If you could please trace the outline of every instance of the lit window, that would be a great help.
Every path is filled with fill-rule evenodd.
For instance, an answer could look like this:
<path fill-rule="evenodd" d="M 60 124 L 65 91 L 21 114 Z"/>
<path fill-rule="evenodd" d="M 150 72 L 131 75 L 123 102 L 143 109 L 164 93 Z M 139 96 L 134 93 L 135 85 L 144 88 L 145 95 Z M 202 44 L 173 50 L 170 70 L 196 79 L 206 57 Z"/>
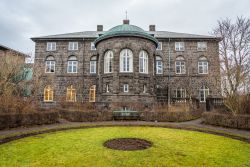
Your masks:
<path fill-rule="evenodd" d="M 47 102 L 53 101 L 53 90 L 51 86 L 46 86 L 44 89 L 44 101 Z"/>
<path fill-rule="evenodd" d="M 162 50 L 162 42 L 158 42 L 158 45 L 156 50 Z"/>
<path fill-rule="evenodd" d="M 89 102 L 95 102 L 96 96 L 96 86 L 94 85 L 90 87 L 89 96 Z"/>
<path fill-rule="evenodd" d="M 123 87 L 123 91 L 125 92 L 129 92 L 129 85 L 128 84 L 124 84 Z"/>
<path fill-rule="evenodd" d="M 139 72 L 142 73 L 148 73 L 148 55 L 145 51 L 141 51 L 139 55 Z"/>
<path fill-rule="evenodd" d="M 53 56 L 49 56 L 46 58 L 45 65 L 45 73 L 54 73 L 55 71 L 55 61 Z"/>
<path fill-rule="evenodd" d="M 197 50 L 200 51 L 206 51 L 207 49 L 207 42 L 197 42 Z"/>
<path fill-rule="evenodd" d="M 73 86 L 72 84 L 71 86 L 67 87 L 66 98 L 67 101 L 72 102 L 76 102 L 76 90 Z"/>
<path fill-rule="evenodd" d="M 199 89 L 199 94 L 200 102 L 206 102 L 206 99 L 209 94 L 209 90 L 206 86 L 202 86 L 200 90 Z"/>
<path fill-rule="evenodd" d="M 120 54 L 120 72 L 133 72 L 133 55 L 131 50 L 127 49 L 123 49 Z"/>
<path fill-rule="evenodd" d="M 163 65 L 162 58 L 160 56 L 156 56 L 156 74 L 163 74 Z"/>
<path fill-rule="evenodd" d="M 174 94 L 176 98 L 186 98 L 186 90 L 182 88 L 179 88 L 173 91 L 176 92 Z"/>
<path fill-rule="evenodd" d="M 56 42 L 47 42 L 47 51 L 55 51 L 56 49 Z"/>
<path fill-rule="evenodd" d="M 94 42 L 91 42 L 91 50 L 96 50 L 96 48 Z"/>
<path fill-rule="evenodd" d="M 178 51 L 184 51 L 185 49 L 184 42 L 175 42 L 175 50 Z"/>
<path fill-rule="evenodd" d="M 113 67 L 113 52 L 112 51 L 108 51 L 105 53 L 104 60 L 104 73 L 112 73 Z"/>
<path fill-rule="evenodd" d="M 76 56 L 70 56 L 68 60 L 68 65 L 67 72 L 70 73 L 77 73 L 77 69 L 78 63 Z"/>
<path fill-rule="evenodd" d="M 97 58 L 96 56 L 92 56 L 90 62 L 90 73 L 92 74 L 96 74 L 96 70 Z"/>
<path fill-rule="evenodd" d="M 69 42 L 68 49 L 69 50 L 78 50 L 78 42 Z"/>
<path fill-rule="evenodd" d="M 176 74 L 185 74 L 186 72 L 185 65 L 185 61 L 183 57 L 180 56 L 176 58 L 176 63 L 175 61 L 176 69 Z"/>
<path fill-rule="evenodd" d="M 208 62 L 206 58 L 205 57 L 201 57 L 200 59 L 199 57 L 198 66 L 198 73 L 201 74 L 208 74 Z"/>

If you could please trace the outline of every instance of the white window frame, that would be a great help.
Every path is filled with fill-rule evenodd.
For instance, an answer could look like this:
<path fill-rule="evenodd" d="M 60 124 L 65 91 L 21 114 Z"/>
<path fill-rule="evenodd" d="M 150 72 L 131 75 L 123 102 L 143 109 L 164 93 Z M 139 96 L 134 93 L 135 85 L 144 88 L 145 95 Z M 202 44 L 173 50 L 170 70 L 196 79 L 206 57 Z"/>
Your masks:
<path fill-rule="evenodd" d="M 141 51 L 139 54 L 139 73 L 149 74 L 148 73 L 148 55 L 146 51 Z"/>
<path fill-rule="evenodd" d="M 156 56 L 156 74 L 163 74 L 163 62 L 161 57 L 160 56 Z"/>
<path fill-rule="evenodd" d="M 90 60 L 90 67 L 89 71 L 90 69 L 90 74 L 96 74 L 97 72 L 97 57 L 96 56 L 92 56 Z"/>
<path fill-rule="evenodd" d="M 180 88 L 175 89 L 175 98 L 186 98 L 186 89 L 183 89 L 182 87 Z M 178 92 L 180 95 L 180 97 L 178 97 Z"/>
<path fill-rule="evenodd" d="M 47 42 L 47 45 L 46 50 L 49 51 L 56 51 L 56 42 Z"/>
<path fill-rule="evenodd" d="M 177 57 L 175 63 L 175 68 L 176 74 L 186 74 L 186 68 L 185 59 L 182 57 Z"/>
<path fill-rule="evenodd" d="M 104 73 L 112 73 L 113 71 L 113 52 L 112 51 L 108 51 L 105 53 L 104 60 Z"/>
<path fill-rule="evenodd" d="M 45 62 L 45 73 L 55 73 L 55 61 L 53 56 L 48 56 Z M 51 69 L 49 71 L 46 69 Z"/>
<path fill-rule="evenodd" d="M 67 73 L 77 73 L 78 61 L 74 60 L 69 60 L 68 62 Z M 74 68 L 75 66 L 75 70 L 74 72 Z M 72 68 L 69 68 L 70 67 Z"/>
<path fill-rule="evenodd" d="M 147 87 L 145 83 L 143 86 L 143 93 L 147 93 Z"/>
<path fill-rule="evenodd" d="M 123 49 L 120 53 L 120 72 L 133 72 L 133 54 L 131 50 L 129 49 Z"/>
<path fill-rule="evenodd" d="M 207 49 L 207 42 L 197 42 L 197 51 L 206 51 Z"/>
<path fill-rule="evenodd" d="M 128 84 L 124 84 L 123 87 L 123 91 L 124 93 L 128 93 L 129 91 L 129 85 Z"/>
<path fill-rule="evenodd" d="M 91 42 L 91 45 L 90 50 L 96 50 L 96 48 L 94 42 Z"/>
<path fill-rule="evenodd" d="M 175 51 L 185 51 L 185 43 L 183 42 L 175 42 Z"/>
<path fill-rule="evenodd" d="M 71 51 L 78 50 L 78 42 L 69 42 L 68 46 L 68 50 Z"/>
<path fill-rule="evenodd" d="M 109 85 L 107 82 L 106 87 L 106 92 L 109 93 L 110 92 Z"/>
<path fill-rule="evenodd" d="M 162 50 L 162 42 L 158 42 L 158 46 L 157 46 L 156 50 Z"/>
<path fill-rule="evenodd" d="M 198 74 L 208 74 L 208 61 L 206 60 L 199 60 L 198 63 Z"/>
<path fill-rule="evenodd" d="M 206 102 L 206 99 L 209 94 L 209 88 L 208 88 L 204 86 L 202 86 L 199 90 L 199 96 L 200 102 Z"/>

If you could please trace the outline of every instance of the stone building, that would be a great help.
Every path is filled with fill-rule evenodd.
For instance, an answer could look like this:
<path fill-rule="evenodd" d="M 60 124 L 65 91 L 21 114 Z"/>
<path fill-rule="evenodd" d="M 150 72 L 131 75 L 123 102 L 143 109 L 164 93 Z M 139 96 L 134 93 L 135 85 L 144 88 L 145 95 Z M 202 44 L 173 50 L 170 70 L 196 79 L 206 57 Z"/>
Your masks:
<path fill-rule="evenodd" d="M 161 102 L 173 102 L 175 99 L 180 101 L 190 97 L 199 99 L 200 103 L 204 103 L 208 95 L 213 97 L 219 96 L 220 86 L 220 75 L 218 43 L 220 39 L 216 37 L 163 31 L 156 31 L 155 25 L 149 25 L 149 31 L 145 31 L 139 27 L 129 24 L 129 20 L 124 20 L 123 24 L 112 28 L 108 31 L 103 31 L 103 25 L 97 25 L 97 31 L 88 31 L 47 36 L 31 38 L 35 43 L 35 64 L 40 68 L 38 69 L 44 71 L 43 78 L 43 86 L 39 97 L 43 104 L 47 105 L 56 104 L 56 102 L 64 100 L 71 102 L 94 102 L 98 104 L 111 107 L 113 103 L 136 103 L 148 106 L 154 103 Z"/>

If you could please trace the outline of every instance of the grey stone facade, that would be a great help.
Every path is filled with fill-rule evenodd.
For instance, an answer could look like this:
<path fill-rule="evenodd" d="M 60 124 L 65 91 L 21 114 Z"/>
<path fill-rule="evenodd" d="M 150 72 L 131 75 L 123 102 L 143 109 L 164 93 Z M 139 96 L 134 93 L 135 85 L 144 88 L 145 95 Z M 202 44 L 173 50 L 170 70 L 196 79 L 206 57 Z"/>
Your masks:
<path fill-rule="evenodd" d="M 31 38 L 36 43 L 35 50 L 35 63 L 39 68 L 34 70 L 44 71 L 42 81 L 44 86 L 41 87 L 39 99 L 43 101 L 44 91 L 45 85 L 52 85 L 54 93 L 53 104 L 66 98 L 66 91 L 68 86 L 73 85 L 76 89 L 77 102 L 89 102 L 89 90 L 92 85 L 96 85 L 96 102 L 105 103 L 112 106 L 112 103 L 138 103 L 150 105 L 159 101 L 157 95 L 165 90 L 171 91 L 162 95 L 165 96 L 170 95 L 171 98 L 175 96 L 175 90 L 181 87 L 186 89 L 188 95 L 199 99 L 199 89 L 203 86 L 209 87 L 209 95 L 214 96 L 219 96 L 220 86 L 219 74 L 220 76 L 218 43 L 220 39 L 210 36 L 203 36 L 184 34 L 178 35 L 176 32 L 171 38 L 171 33 L 155 32 L 150 31 L 146 33 L 152 34 L 158 41 L 162 43 L 162 50 L 157 50 L 155 44 L 151 41 L 144 38 L 133 36 L 117 36 L 100 41 L 96 46 L 96 50 L 91 50 L 91 44 L 99 35 L 105 33 L 101 31 L 90 32 L 89 35 L 82 33 L 57 35 L 44 37 Z M 133 73 L 122 73 L 119 71 L 120 67 L 120 51 L 125 48 L 130 49 L 133 53 Z M 112 50 L 114 55 L 113 64 L 113 73 L 104 74 L 104 55 L 107 50 Z M 139 53 L 142 49 L 148 53 L 148 74 L 139 73 Z M 178 56 L 182 56 L 185 60 L 186 74 L 176 74 L 175 65 L 175 60 Z M 77 73 L 67 73 L 68 58 L 72 55 L 76 56 L 78 62 Z M 201 56 L 206 57 L 208 62 L 208 74 L 198 74 L 198 61 Z M 46 58 L 51 55 L 55 58 L 55 73 L 45 73 L 45 64 Z M 96 74 L 90 74 L 90 60 L 92 56 L 97 56 L 97 70 Z M 163 64 L 163 74 L 156 74 L 156 56 L 161 56 Z M 185 42 L 185 51 L 175 51 L 175 42 Z M 56 51 L 46 51 L 46 42 L 56 42 Z M 197 42 L 207 42 L 207 49 L 204 51 L 197 51 Z M 68 51 L 69 42 L 78 42 L 78 50 L 74 51 Z M 123 84 L 129 84 L 129 92 L 123 92 Z M 109 86 L 109 92 L 105 91 L 107 83 Z M 142 91 L 146 85 L 146 92 Z"/>

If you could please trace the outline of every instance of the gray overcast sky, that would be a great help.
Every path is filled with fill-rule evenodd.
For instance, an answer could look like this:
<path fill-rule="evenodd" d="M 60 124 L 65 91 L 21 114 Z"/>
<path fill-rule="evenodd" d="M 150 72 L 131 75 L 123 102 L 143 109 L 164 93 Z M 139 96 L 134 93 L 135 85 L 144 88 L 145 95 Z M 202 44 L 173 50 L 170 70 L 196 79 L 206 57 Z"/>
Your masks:
<path fill-rule="evenodd" d="M 88 0 L 4 0 L 0 0 L 0 44 L 2 44 L 26 53 L 34 52 L 34 44 L 30 39 L 31 37 L 56 34 L 65 33 L 76 32 L 88 30 L 96 30 L 96 24 L 103 24 L 105 30 L 122 23 L 122 21 L 125 17 L 125 12 L 127 9 L 130 22 L 148 31 L 148 24 L 155 24 L 157 30 L 164 30 L 168 31 L 192 33 L 205 35 L 212 31 L 213 28 L 216 24 L 218 19 L 228 17 L 234 19 L 238 16 L 250 17 L 250 0 Z"/>

